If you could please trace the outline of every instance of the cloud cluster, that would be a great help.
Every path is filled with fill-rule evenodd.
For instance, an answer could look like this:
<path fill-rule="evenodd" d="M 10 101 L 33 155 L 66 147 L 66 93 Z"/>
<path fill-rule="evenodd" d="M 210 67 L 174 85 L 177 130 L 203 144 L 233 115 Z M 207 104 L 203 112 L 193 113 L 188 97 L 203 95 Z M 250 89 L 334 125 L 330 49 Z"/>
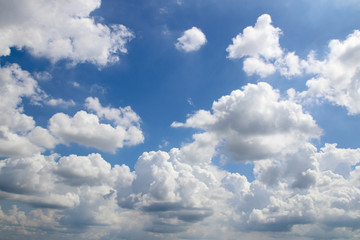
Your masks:
<path fill-rule="evenodd" d="M 256 236 L 262 238 L 271 235 L 283 239 L 296 235 L 305 239 L 335 237 L 341 239 L 353 239 L 360 234 L 358 223 L 360 214 L 359 201 L 360 196 L 359 183 L 360 170 L 358 156 L 360 149 L 340 149 L 333 145 L 327 145 L 319 151 L 312 144 L 306 143 L 296 151 L 254 162 L 255 181 L 249 182 L 246 177 L 236 173 L 229 173 L 209 163 L 194 164 L 183 156 L 180 149 L 175 148 L 167 152 L 145 152 L 139 158 L 132 173 L 126 165 L 116 165 L 112 167 L 98 154 L 83 156 L 70 155 L 62 157 L 55 155 L 46 157 L 39 155 L 33 157 L 2 160 L 0 167 L 0 197 L 20 201 L 39 209 L 24 214 L 15 208 L 6 213 L 1 211 L 2 224 L 8 225 L 10 220 L 14 229 L 24 228 L 33 234 L 38 234 L 38 227 L 47 221 L 42 230 L 45 237 L 66 231 L 71 233 L 71 229 L 82 229 L 84 240 L 93 233 L 101 231 L 101 236 L 93 235 L 91 239 L 118 237 L 130 237 L 123 226 L 136 226 L 137 232 L 136 238 L 146 237 L 152 239 L 163 237 L 180 238 L 184 237 L 193 238 L 204 236 L 210 239 L 234 239 L 241 231 L 248 240 Z M 349 163 L 348 174 L 336 173 L 339 163 Z M 31 221 L 36 215 L 37 221 Z M 332 160 L 325 163 L 326 158 Z M 212 227 L 218 230 L 212 232 Z M 103 226 L 99 230 L 96 226 Z"/>
<path fill-rule="evenodd" d="M 249 75 L 256 74 L 264 78 L 278 71 L 282 75 L 288 78 L 305 74 L 314 76 L 306 82 L 307 90 L 297 94 L 299 100 L 307 102 L 313 99 L 325 99 L 334 104 L 347 108 L 349 114 L 356 114 L 360 113 L 359 103 L 360 99 L 359 86 L 359 59 L 360 31 L 356 30 L 347 36 L 343 41 L 336 39 L 331 40 L 328 45 L 329 49 L 323 60 L 316 60 L 315 51 L 310 52 L 307 59 L 301 59 L 293 52 L 286 53 L 281 47 L 279 43 L 279 37 L 282 32 L 279 28 L 275 28 L 271 23 L 271 17 L 266 14 L 259 17 L 254 27 L 250 26 L 244 29 L 243 32 L 236 36 L 226 50 L 228 53 L 228 58 L 234 59 L 239 58 L 245 58 L 243 64 L 243 70 Z"/>
<path fill-rule="evenodd" d="M 176 42 L 175 47 L 179 50 L 181 50 L 187 52 L 195 51 L 199 50 L 202 46 L 206 44 L 207 40 L 205 35 L 200 29 L 196 27 L 192 27 L 192 28 L 185 31 L 182 36 L 177 39 L 177 44 Z"/>
<path fill-rule="evenodd" d="M 247 85 L 241 90 L 235 90 L 230 95 L 224 96 L 213 103 L 212 112 L 203 110 L 199 110 L 188 118 L 185 123 L 181 123 L 173 122 L 172 127 L 185 127 L 198 128 L 205 131 L 207 141 L 213 138 L 213 146 L 223 143 L 228 150 L 235 155 L 237 160 L 256 160 L 296 150 L 300 144 L 312 138 L 320 137 L 321 131 L 311 116 L 311 115 L 304 113 L 301 106 L 289 100 L 282 100 L 277 90 L 272 89 L 271 85 L 261 82 L 256 85 L 252 84 Z M 198 134 L 193 144 L 203 140 L 200 138 Z M 201 145 L 207 144 L 203 141 Z"/>
<path fill-rule="evenodd" d="M 1 1 L 0 36 L 0 56 L 5 56 L 9 55 L 11 51 L 10 47 L 15 47 L 19 49 L 25 48 L 30 51 L 33 55 L 47 58 L 54 62 L 63 59 L 68 59 L 74 64 L 88 62 L 95 64 L 99 66 L 104 66 L 108 64 L 119 60 L 118 54 L 127 52 L 125 44 L 135 36 L 123 25 L 119 24 L 108 26 L 97 22 L 94 18 L 90 16 L 91 12 L 100 7 L 101 0 L 83 1 L 85 0 L 67 1 L 50 0 L 52 1 L 22 0 L 17 2 L 7 1 Z"/>
<path fill-rule="evenodd" d="M 24 97 L 37 104 L 43 103 L 47 104 L 53 100 L 58 104 L 66 107 L 69 103 L 61 99 L 54 100 L 39 88 L 37 81 L 33 78 L 29 72 L 22 70 L 17 64 L 13 64 L 0 68 L 0 90 L 4 100 L 0 104 L 0 109 L 2 113 L 0 117 L 0 157 L 29 156 L 41 152 L 47 149 L 52 149 L 59 143 L 67 144 L 73 142 L 105 151 L 114 152 L 125 145 L 129 146 L 138 144 L 144 142 L 144 137 L 140 127 L 140 117 L 129 107 L 114 109 L 116 108 L 103 107 L 97 98 L 86 98 L 86 106 L 90 111 L 94 111 L 97 115 L 81 110 L 71 117 L 63 113 L 57 113 L 49 119 L 48 128 L 37 126 L 33 118 L 23 113 L 22 101 Z M 111 123 L 100 123 L 101 118 L 102 119 Z M 71 99 L 70 103 L 74 103 Z"/>

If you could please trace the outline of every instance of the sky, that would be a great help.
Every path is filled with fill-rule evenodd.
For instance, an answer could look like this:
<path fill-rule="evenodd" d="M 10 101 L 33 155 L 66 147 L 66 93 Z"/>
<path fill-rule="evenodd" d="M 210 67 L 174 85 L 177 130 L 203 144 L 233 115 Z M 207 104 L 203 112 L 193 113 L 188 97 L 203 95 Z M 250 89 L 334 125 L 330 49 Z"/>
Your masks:
<path fill-rule="evenodd" d="M 360 239 L 360 3 L 355 0 L 256 0 L 131 0 L 0 0 L 0 239 L 53 239 L 57 240 L 72 239 L 108 240 L 121 239 L 282 239 L 299 240 L 322 239 Z"/>

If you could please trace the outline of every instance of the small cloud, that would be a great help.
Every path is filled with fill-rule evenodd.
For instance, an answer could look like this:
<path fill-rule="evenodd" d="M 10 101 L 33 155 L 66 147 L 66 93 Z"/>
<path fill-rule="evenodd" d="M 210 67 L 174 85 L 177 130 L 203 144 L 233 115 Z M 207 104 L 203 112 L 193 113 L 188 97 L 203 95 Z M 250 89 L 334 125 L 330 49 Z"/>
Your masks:
<path fill-rule="evenodd" d="M 76 103 L 72 100 L 67 100 L 67 101 L 60 98 L 56 99 L 52 98 L 52 99 L 46 101 L 45 104 L 49 105 L 50 106 L 60 106 L 66 108 L 72 106 L 76 105 L 74 104 Z"/>
<path fill-rule="evenodd" d="M 160 8 L 159 11 L 160 14 L 167 14 L 168 12 L 169 11 L 165 8 Z"/>
<path fill-rule="evenodd" d="M 158 148 L 161 149 L 166 147 L 170 144 L 169 143 L 167 140 L 163 139 L 161 143 L 161 144 L 158 145 Z"/>
<path fill-rule="evenodd" d="M 45 71 L 41 72 L 34 72 L 33 74 L 36 79 L 40 81 L 47 81 L 51 79 L 52 79 L 52 75 L 48 72 Z"/>
<path fill-rule="evenodd" d="M 72 86 L 78 88 L 76 87 L 80 87 L 80 84 L 79 83 L 74 81 L 75 82 L 71 82 Z"/>
<path fill-rule="evenodd" d="M 187 52 L 196 51 L 200 49 L 207 41 L 205 34 L 198 28 L 196 27 L 192 27 L 192 28 L 185 31 L 183 35 L 179 38 L 176 40 L 178 40 L 175 46 L 178 50 Z"/>
<path fill-rule="evenodd" d="M 195 106 L 191 98 L 189 97 L 187 100 L 187 102 L 190 106 L 195 107 Z"/>

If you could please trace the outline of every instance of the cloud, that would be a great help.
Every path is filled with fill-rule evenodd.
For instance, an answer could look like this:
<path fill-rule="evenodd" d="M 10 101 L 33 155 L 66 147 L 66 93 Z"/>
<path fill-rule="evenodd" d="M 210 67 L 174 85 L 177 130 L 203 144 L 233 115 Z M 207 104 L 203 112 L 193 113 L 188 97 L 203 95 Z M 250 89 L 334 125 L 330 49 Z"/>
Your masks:
<path fill-rule="evenodd" d="M 213 145 L 212 148 L 219 143 L 223 142 L 227 151 L 235 155 L 235 159 L 240 160 L 252 160 L 266 158 L 287 152 L 295 151 L 299 146 L 299 144 L 305 142 L 310 139 L 319 137 L 321 133 L 313 118 L 308 114 L 304 113 L 301 106 L 289 100 L 281 100 L 278 91 L 273 89 L 269 84 L 261 82 L 256 85 L 252 84 L 245 85 L 242 90 L 235 90 L 229 95 L 224 96 L 213 103 L 212 112 L 203 110 L 199 110 L 189 117 L 185 123 L 173 122 L 172 127 L 185 127 L 198 128 L 204 130 L 206 134 L 214 136 L 210 138 L 208 135 L 205 139 Z M 203 147 L 211 145 L 199 142 L 198 144 Z M 205 152 L 209 153 L 212 151 L 206 150 Z M 186 145 L 183 149 L 188 148 Z"/>
<path fill-rule="evenodd" d="M 47 105 L 54 106 L 60 106 L 65 108 L 70 106 L 74 106 L 75 104 L 76 103 L 72 100 L 70 100 L 66 101 L 60 98 L 58 98 L 56 99 L 52 98 L 50 99 L 45 102 Z"/>
<path fill-rule="evenodd" d="M 197 27 L 193 27 L 190 29 L 186 30 L 182 36 L 180 37 L 175 45 L 175 47 L 179 50 L 187 52 L 196 51 L 200 49 L 207 42 L 205 34 L 198 28 Z"/>
<path fill-rule="evenodd" d="M 10 48 L 15 47 L 20 49 L 24 48 L 30 51 L 34 55 L 48 58 L 53 62 L 63 59 L 68 59 L 74 64 L 88 62 L 95 64 L 99 66 L 104 66 L 110 63 L 117 62 L 119 53 L 127 53 L 125 45 L 135 36 L 124 26 L 119 24 L 109 26 L 96 22 L 94 18 L 90 16 L 91 12 L 100 7 L 101 0 L 82 1 L 82 0 L 62 2 L 57 0 L 45 1 L 44 0 L 38 1 L 34 0 L 28 1 L 23 0 L 15 3 L 6 1 L 1 1 L 1 5 L 0 42 L 0 56 L 6 56 L 10 54 Z"/>
<path fill-rule="evenodd" d="M 238 34 L 235 38 L 232 39 L 233 43 L 229 45 L 226 50 L 229 54 L 228 53 L 228 58 L 240 58 L 249 56 L 252 57 L 263 57 L 268 60 L 269 59 L 277 58 L 281 56 L 283 52 L 279 44 L 279 35 L 281 34 L 281 30 L 272 26 L 271 23 L 271 17 L 267 14 L 263 14 L 258 18 L 256 23 L 254 27 L 250 26 L 244 29 L 242 34 Z"/>
<path fill-rule="evenodd" d="M 33 102 L 41 100 L 42 96 L 42 92 L 39 87 L 36 80 L 33 79 L 29 72 L 23 70 L 16 64 L 11 64 L 0 68 L 0 89 L 2 100 L 0 103 L 0 110 L 2 114 L 0 116 L 0 156 L 5 157 L 13 156 L 11 157 L 28 156 L 43 151 L 48 148 L 54 148 L 56 141 L 47 130 L 36 126 L 34 119 L 24 113 L 22 104 L 23 98 L 26 98 Z"/>
<path fill-rule="evenodd" d="M 233 43 L 228 46 L 226 50 L 228 53 L 228 58 L 232 59 L 245 58 L 244 62 L 243 69 L 248 75 L 258 74 L 262 79 L 274 73 L 278 70 L 280 74 L 288 78 L 302 74 L 302 67 L 300 64 L 299 57 L 293 52 L 287 53 L 285 56 L 285 51 L 280 47 L 279 38 L 282 33 L 281 28 L 276 28 L 271 24 L 272 22 L 270 15 L 264 14 L 259 16 L 254 27 L 250 26 L 247 27 L 232 40 Z"/>
<path fill-rule="evenodd" d="M 114 152 L 125 145 L 129 146 L 138 144 L 143 142 L 144 138 L 141 130 L 139 126 L 140 118 L 136 113 L 132 111 L 130 107 L 116 109 L 107 107 L 102 107 L 97 98 L 87 98 L 86 103 L 87 108 L 96 112 L 98 114 L 96 115 L 82 111 L 77 112 L 73 117 L 63 113 L 58 113 L 50 118 L 48 128 L 53 135 L 60 139 L 61 142 L 66 144 L 72 142 L 110 152 Z M 108 123 L 100 123 L 99 117 L 105 120 L 109 120 L 115 123 L 112 125 Z"/>
<path fill-rule="evenodd" d="M 96 184 L 101 185 L 104 180 L 110 175 L 111 165 L 102 158 L 100 154 L 91 154 L 87 156 L 82 156 L 72 155 L 65 157 L 61 157 L 58 162 L 58 165 L 55 171 L 58 175 L 62 177 L 67 184 L 76 186 L 79 185 L 92 185 Z"/>
<path fill-rule="evenodd" d="M 243 64 L 244 64 L 243 68 L 245 72 L 249 75 L 257 74 L 263 78 L 274 73 L 276 70 L 275 66 L 273 64 L 264 62 L 263 60 L 259 58 L 254 58 L 250 57 L 245 59 Z"/>
<path fill-rule="evenodd" d="M 316 59 L 314 51 L 310 53 L 307 60 L 303 60 L 302 62 L 308 74 L 314 74 L 315 76 L 306 82 L 308 90 L 301 93 L 301 96 L 307 98 L 316 98 L 325 99 L 334 104 L 348 108 L 347 109 L 350 114 L 356 114 L 360 113 L 360 109 L 359 105 L 360 97 L 359 89 L 360 79 L 359 65 L 360 59 L 360 30 L 355 30 L 352 34 L 348 35 L 345 40 L 331 40 L 329 43 L 329 52 L 322 61 Z"/>

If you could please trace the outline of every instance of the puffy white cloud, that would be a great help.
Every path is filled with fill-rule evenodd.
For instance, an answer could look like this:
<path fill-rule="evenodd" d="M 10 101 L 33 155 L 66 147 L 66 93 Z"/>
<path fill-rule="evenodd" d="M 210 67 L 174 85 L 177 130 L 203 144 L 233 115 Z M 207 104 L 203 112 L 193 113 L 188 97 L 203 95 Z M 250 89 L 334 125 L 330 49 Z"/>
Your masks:
<path fill-rule="evenodd" d="M 88 113 L 84 111 L 78 111 L 73 118 L 63 113 L 56 113 L 49 121 L 49 129 L 53 135 L 59 138 L 64 143 L 74 142 L 83 145 L 97 148 L 105 151 L 114 152 L 116 149 L 121 148 L 125 145 L 134 145 L 143 141 L 143 136 L 141 130 L 133 126 L 129 128 L 125 128 L 119 125 L 114 127 L 109 124 L 100 123 L 99 119 L 96 115 Z"/>
<path fill-rule="evenodd" d="M 299 57 L 293 52 L 288 52 L 285 57 L 277 60 L 276 64 L 279 69 L 281 75 L 283 75 L 287 77 L 293 77 L 291 76 L 301 75 L 303 70 L 303 66 L 301 64 Z"/>
<path fill-rule="evenodd" d="M 28 97 L 30 98 L 34 96 L 39 92 L 39 88 L 36 81 L 32 78 L 29 72 L 22 70 L 19 65 L 15 64 L 11 64 L 0 68 L 0 95 L 1 93 L 0 109 L 2 113 L 0 116 L 0 125 L 5 126 L 10 129 L 14 131 L 19 131 L 23 132 L 33 128 L 35 124 L 33 118 L 22 113 L 23 111 L 21 104 L 23 97 Z"/>
<path fill-rule="evenodd" d="M 233 43 L 228 46 L 226 50 L 230 59 L 245 58 L 244 62 L 243 69 L 248 75 L 252 75 L 256 74 L 263 78 L 264 78 L 274 73 L 278 70 L 280 74 L 289 77 L 301 75 L 303 70 L 298 56 L 293 52 L 285 54 L 279 43 L 279 38 L 281 34 L 281 29 L 273 27 L 270 15 L 264 14 L 258 18 L 254 27 L 250 26 L 246 27 L 242 32 L 232 39 Z"/>
<path fill-rule="evenodd" d="M 138 144 L 144 142 L 144 137 L 140 128 L 140 118 L 129 106 L 124 108 L 117 108 L 103 107 L 97 98 L 89 98 L 86 99 L 86 107 L 90 110 L 94 111 L 97 115 L 83 111 L 79 111 L 72 117 L 62 113 L 58 113 L 50 118 L 48 128 L 53 135 L 59 138 L 62 143 L 74 142 L 83 145 L 100 149 L 104 151 L 114 152 L 125 145 L 129 146 Z M 101 119 L 113 122 L 113 124 L 99 122 Z"/>
<path fill-rule="evenodd" d="M 102 106 L 97 98 L 88 97 L 85 101 L 85 106 L 90 110 L 94 111 L 97 115 L 99 117 L 110 121 L 114 121 L 116 124 L 121 125 L 125 127 L 129 127 L 133 125 L 139 126 L 140 122 L 140 117 L 132 110 L 130 106 L 128 106 L 124 108 L 118 108 L 104 107 Z"/>
<path fill-rule="evenodd" d="M 16 64 L 11 64 L 0 68 L 0 92 L 1 96 L 0 109 L 1 113 L 0 118 L 0 156 L 4 157 L 29 156 L 44 150 L 44 148 L 54 148 L 56 141 L 47 130 L 39 127 L 35 127 L 35 123 L 34 119 L 23 112 L 22 99 L 26 98 L 30 99 L 30 102 L 37 101 L 42 98 L 42 93 L 36 81 L 32 77 L 29 72 L 23 70 Z"/>
<path fill-rule="evenodd" d="M 283 52 L 279 44 L 279 35 L 281 34 L 281 30 L 272 26 L 271 22 L 272 22 L 270 15 L 264 14 L 258 18 L 256 23 L 254 27 L 250 26 L 244 29 L 242 34 L 238 34 L 235 38 L 232 39 L 233 43 L 225 50 L 229 53 L 227 58 L 240 58 L 249 56 L 252 57 L 264 57 L 266 60 L 281 57 Z"/>
<path fill-rule="evenodd" d="M 316 60 L 314 52 L 310 53 L 307 60 L 303 60 L 302 63 L 308 74 L 314 74 L 316 76 L 306 82 L 308 90 L 301 93 L 302 98 L 303 97 L 323 98 L 337 105 L 346 107 L 350 115 L 360 113 L 360 94 L 359 90 L 360 84 L 360 74 L 359 70 L 360 66 L 360 31 L 356 30 L 343 41 L 337 40 L 331 40 L 328 46 L 330 51 L 323 61 Z"/>
<path fill-rule="evenodd" d="M 360 149 L 342 149 L 336 148 L 337 144 L 325 144 L 325 145 L 320 152 L 315 155 L 318 160 L 320 169 L 324 171 L 329 170 L 337 174 L 339 174 L 346 178 L 349 177 L 350 171 L 351 173 L 351 168 L 360 162 Z"/>
<path fill-rule="evenodd" d="M 244 60 L 243 70 L 249 75 L 257 74 L 263 78 L 274 73 L 276 70 L 275 66 L 271 63 L 267 63 L 262 60 L 263 59 L 250 57 Z"/>
<path fill-rule="evenodd" d="M 176 40 L 178 40 L 175 46 L 178 50 L 181 50 L 187 52 L 196 51 L 200 49 L 207 41 L 205 34 L 198 28 L 196 27 L 192 27 L 192 28 L 185 31 L 181 37 Z"/>
<path fill-rule="evenodd" d="M 252 160 L 270 157 L 279 154 L 295 151 L 303 143 L 312 138 L 316 138 L 320 136 L 321 132 L 311 115 L 304 113 L 301 106 L 289 100 L 281 100 L 278 91 L 273 89 L 269 84 L 261 82 L 256 85 L 250 84 L 246 85 L 242 90 L 235 90 L 230 95 L 224 96 L 213 103 L 212 112 L 203 110 L 198 111 L 187 119 L 185 123 L 173 123 L 172 126 L 177 127 L 187 127 L 203 129 L 207 133 L 217 136 L 212 142 L 214 143 L 223 141 L 226 149 L 235 155 L 235 159 L 240 160 Z"/>
<path fill-rule="evenodd" d="M 104 66 L 109 63 L 115 62 L 119 60 L 118 53 L 127 53 L 126 43 L 131 40 L 134 36 L 126 27 L 120 24 L 108 26 L 96 22 L 93 17 L 90 17 L 90 13 L 100 7 L 101 0 L 96 0 L 86 1 L 82 0 L 70 1 L 61 1 L 55 0 L 47 1 L 43 0 L 39 1 L 33 0 L 30 1 L 22 0 L 16 2 L 0 1 L 1 16 L 0 31 L 0 55 L 5 56 L 10 54 L 10 47 L 24 48 L 28 49 L 34 55 L 48 58 L 55 62 L 61 59 L 68 59 L 74 63 L 89 62 L 100 66 Z"/>

